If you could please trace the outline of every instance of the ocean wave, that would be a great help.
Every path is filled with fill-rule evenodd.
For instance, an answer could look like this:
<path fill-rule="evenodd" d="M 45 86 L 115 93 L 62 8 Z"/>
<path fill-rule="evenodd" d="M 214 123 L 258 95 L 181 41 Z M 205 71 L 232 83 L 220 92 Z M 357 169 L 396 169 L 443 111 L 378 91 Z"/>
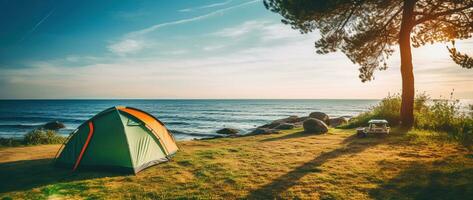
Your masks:
<path fill-rule="evenodd" d="M 39 127 L 43 125 L 42 123 L 34 123 L 32 124 L 0 124 L 0 128 L 34 128 Z"/>
<path fill-rule="evenodd" d="M 173 134 L 178 134 L 192 136 L 210 137 L 217 136 L 218 134 L 198 133 L 193 133 L 185 132 L 177 130 L 168 130 Z"/>
<path fill-rule="evenodd" d="M 165 122 L 166 125 L 192 125 L 190 123 L 184 122 Z"/>
<path fill-rule="evenodd" d="M 0 116 L 0 121 L 29 121 L 40 122 L 45 123 L 53 121 L 67 122 L 74 123 L 86 121 L 89 118 L 69 118 L 55 117 L 51 117 L 31 116 L 13 116 L 15 117 L 7 116 Z"/>

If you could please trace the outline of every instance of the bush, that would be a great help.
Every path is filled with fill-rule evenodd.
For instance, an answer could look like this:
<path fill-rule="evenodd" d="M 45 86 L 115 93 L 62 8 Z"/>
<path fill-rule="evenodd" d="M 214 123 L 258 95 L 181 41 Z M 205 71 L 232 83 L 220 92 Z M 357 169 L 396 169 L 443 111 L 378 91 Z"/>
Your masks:
<path fill-rule="evenodd" d="M 36 129 L 24 135 L 23 143 L 26 145 L 50 144 L 59 144 L 64 142 L 65 138 L 61 136 L 60 136 L 54 131 L 52 130 Z"/>
<path fill-rule="evenodd" d="M 454 100 L 452 96 L 448 99 L 434 100 L 433 103 L 421 112 L 416 113 L 415 118 L 415 128 L 427 130 L 431 130 L 439 132 L 446 132 L 449 136 L 455 140 L 459 141 L 466 146 L 471 147 L 473 144 L 473 116 L 470 111 L 468 112 L 462 112 L 461 107 L 459 100 Z M 473 105 L 469 105 L 470 109 L 473 108 Z"/>
<path fill-rule="evenodd" d="M 0 138 L 0 147 L 4 146 L 7 147 L 20 146 L 22 144 L 22 140 L 21 139 L 7 138 Z"/>
<path fill-rule="evenodd" d="M 473 146 L 473 105 L 469 105 L 470 110 L 467 112 L 463 112 L 460 108 L 460 101 L 453 99 L 453 92 L 449 99 L 431 100 L 424 92 L 416 96 L 414 104 L 414 127 L 418 129 L 448 133 L 449 137 L 454 139 L 469 147 Z M 362 113 L 351 120 L 349 123 L 341 128 L 353 128 L 362 126 L 366 126 L 370 119 L 385 119 L 389 122 L 391 126 L 397 126 L 400 121 L 400 117 L 401 99 L 400 95 L 393 95 L 382 99 L 380 103 L 370 109 L 370 111 Z"/>
<path fill-rule="evenodd" d="M 397 126 L 400 122 L 400 116 L 399 112 L 401 108 L 401 96 L 398 94 L 389 96 L 381 100 L 379 104 L 370 108 L 370 111 L 362 113 L 356 117 L 352 118 L 348 124 L 341 128 L 353 128 L 363 126 L 367 126 L 369 120 L 374 119 L 385 119 L 389 122 L 391 126 Z M 415 113 L 419 112 L 427 108 L 426 102 L 428 101 L 428 96 L 424 93 L 420 93 L 422 94 L 417 95 L 415 99 L 414 106 Z"/>

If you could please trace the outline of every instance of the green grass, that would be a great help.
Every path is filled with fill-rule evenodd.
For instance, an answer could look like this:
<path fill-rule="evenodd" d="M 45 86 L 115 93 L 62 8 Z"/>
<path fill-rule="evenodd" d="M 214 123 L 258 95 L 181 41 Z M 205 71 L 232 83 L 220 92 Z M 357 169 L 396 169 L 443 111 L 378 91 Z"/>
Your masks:
<path fill-rule="evenodd" d="M 415 130 L 405 134 L 394 134 L 384 137 L 355 138 L 353 129 L 331 129 L 329 134 L 315 135 L 296 129 L 279 134 L 251 136 L 238 138 L 224 138 L 212 140 L 178 142 L 181 148 L 172 161 L 148 168 L 135 176 L 105 172 L 80 171 L 72 174 L 69 170 L 58 169 L 51 166 L 51 160 L 59 146 L 55 145 L 43 145 L 0 149 L 0 198 L 27 199 L 47 199 L 52 198 L 75 199 L 275 199 L 433 199 L 466 199 L 473 196 L 473 154 L 461 145 L 444 139 L 442 134 L 423 130 Z"/>

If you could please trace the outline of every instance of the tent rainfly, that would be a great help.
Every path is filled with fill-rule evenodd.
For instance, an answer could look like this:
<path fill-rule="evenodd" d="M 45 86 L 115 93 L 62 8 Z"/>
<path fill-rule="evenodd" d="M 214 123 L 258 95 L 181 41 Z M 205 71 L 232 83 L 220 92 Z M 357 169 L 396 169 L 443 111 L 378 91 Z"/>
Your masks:
<path fill-rule="evenodd" d="M 80 169 L 88 169 L 97 170 L 102 169 L 127 172 L 135 174 L 144 169 L 162 162 L 168 161 L 172 155 L 176 153 L 178 149 L 173 136 L 164 125 L 163 123 L 153 116 L 139 109 L 128 107 L 120 107 L 116 106 L 105 110 L 99 113 L 81 125 L 71 134 L 66 142 L 59 150 L 55 162 L 57 166 L 65 167 L 73 170 Z"/>

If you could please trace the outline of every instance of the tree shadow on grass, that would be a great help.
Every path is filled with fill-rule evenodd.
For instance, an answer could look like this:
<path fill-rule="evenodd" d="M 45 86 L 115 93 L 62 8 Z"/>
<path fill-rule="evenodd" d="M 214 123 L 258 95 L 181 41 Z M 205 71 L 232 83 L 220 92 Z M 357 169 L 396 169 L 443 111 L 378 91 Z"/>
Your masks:
<path fill-rule="evenodd" d="M 341 156 L 348 155 L 356 154 L 361 152 L 369 148 L 382 143 L 386 141 L 386 140 L 378 138 L 366 138 L 360 139 L 353 135 L 341 141 L 342 147 L 333 150 L 328 152 L 325 152 L 316 157 L 312 160 L 304 164 L 297 167 L 291 171 L 277 178 L 270 183 L 265 185 L 260 188 L 253 191 L 245 198 L 250 199 L 277 199 L 280 194 L 298 183 L 299 180 L 306 175 L 312 173 L 317 173 L 321 171 L 316 168 L 322 165 L 326 162 Z M 293 136 L 287 135 L 281 137 L 278 139 L 283 139 L 306 136 L 312 134 L 302 133 L 293 133 L 298 135 Z"/>
<path fill-rule="evenodd" d="M 49 158 L 48 159 L 26 160 L 4 163 L 0 163 L 0 193 L 27 190 L 37 187 L 60 183 L 65 183 L 73 181 L 84 180 L 103 177 L 110 177 L 124 175 L 123 173 L 81 171 L 73 172 L 69 169 L 58 168 L 53 165 L 53 159 Z"/>
<path fill-rule="evenodd" d="M 423 200 L 446 199 L 473 199 L 473 168 L 469 167 L 469 168 L 461 164 L 453 164 L 446 161 L 441 161 L 436 165 L 429 165 L 425 163 L 416 162 L 404 170 L 398 175 L 392 179 L 388 180 L 379 187 L 369 192 L 370 196 L 376 199 L 416 199 Z"/>

